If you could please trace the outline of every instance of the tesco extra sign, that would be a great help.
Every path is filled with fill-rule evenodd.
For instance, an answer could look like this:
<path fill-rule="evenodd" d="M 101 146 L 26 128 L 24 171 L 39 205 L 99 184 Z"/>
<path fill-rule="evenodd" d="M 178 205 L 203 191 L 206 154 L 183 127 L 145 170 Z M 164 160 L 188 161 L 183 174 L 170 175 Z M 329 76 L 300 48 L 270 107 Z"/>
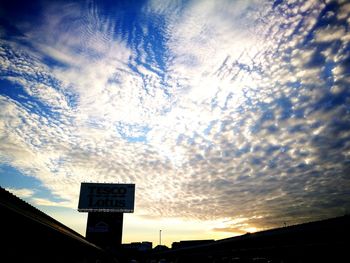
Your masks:
<path fill-rule="evenodd" d="M 81 183 L 80 195 L 79 200 L 78 211 L 83 212 L 101 211 L 102 212 L 123 212 L 130 213 L 134 212 L 134 204 L 135 188 L 135 184 L 120 184 L 98 183 Z"/>

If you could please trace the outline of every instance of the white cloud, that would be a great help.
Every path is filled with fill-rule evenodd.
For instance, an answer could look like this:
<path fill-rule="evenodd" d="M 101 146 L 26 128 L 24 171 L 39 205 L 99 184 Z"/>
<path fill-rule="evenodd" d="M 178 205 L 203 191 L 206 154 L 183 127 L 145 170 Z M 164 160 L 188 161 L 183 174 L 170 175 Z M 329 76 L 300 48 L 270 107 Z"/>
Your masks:
<path fill-rule="evenodd" d="M 18 189 L 19 188 L 6 188 L 6 190 L 12 193 L 18 197 L 23 198 L 29 198 L 33 196 L 35 192 L 31 189 L 22 188 Z"/>
<path fill-rule="evenodd" d="M 32 189 L 24 188 L 6 188 L 6 190 L 10 192 L 16 196 L 20 198 L 24 198 L 25 199 L 32 204 L 36 206 L 45 206 L 56 207 L 76 208 L 75 206 L 72 207 L 72 203 L 67 201 L 53 201 L 43 198 L 35 197 L 36 193 L 37 192 Z"/>
<path fill-rule="evenodd" d="M 340 26 L 327 26 L 327 27 L 319 29 L 316 33 L 315 38 L 316 41 L 321 42 L 328 42 L 340 39 L 341 38 L 346 34 L 345 29 L 344 27 Z"/>
<path fill-rule="evenodd" d="M 339 16 L 336 18 L 341 19 L 347 19 L 345 18 L 349 17 L 350 11 L 350 4 L 345 2 L 340 6 L 340 8 L 339 12 L 337 16 Z"/>
<path fill-rule="evenodd" d="M 72 207 L 72 204 L 70 202 L 64 201 L 57 202 L 48 200 L 49 199 L 39 198 L 32 198 L 31 201 L 32 201 L 34 205 L 39 206 L 46 206 L 55 207 L 59 207 L 74 208 L 72 209 L 77 208 L 74 206 Z"/>

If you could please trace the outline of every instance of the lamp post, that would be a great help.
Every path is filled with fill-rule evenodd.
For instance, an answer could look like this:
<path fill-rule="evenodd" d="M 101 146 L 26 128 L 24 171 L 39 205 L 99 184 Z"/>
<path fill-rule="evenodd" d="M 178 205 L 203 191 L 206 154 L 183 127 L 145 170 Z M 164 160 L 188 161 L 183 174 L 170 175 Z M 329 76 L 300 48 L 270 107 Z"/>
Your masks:
<path fill-rule="evenodd" d="M 163 230 L 160 230 L 159 233 L 159 245 L 161 245 L 161 231 Z"/>

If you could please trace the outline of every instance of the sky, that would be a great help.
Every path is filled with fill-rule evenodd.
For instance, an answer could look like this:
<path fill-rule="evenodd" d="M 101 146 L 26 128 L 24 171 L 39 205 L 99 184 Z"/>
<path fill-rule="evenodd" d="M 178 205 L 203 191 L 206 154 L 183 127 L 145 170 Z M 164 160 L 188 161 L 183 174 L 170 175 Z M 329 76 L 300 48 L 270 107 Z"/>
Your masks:
<path fill-rule="evenodd" d="M 162 230 L 162 243 L 170 246 L 173 241 L 196 239 L 219 239 L 257 231 L 340 216 L 350 212 L 350 4 L 345 1 L 297 1 L 226 0 L 74 1 L 34 1 L 5 0 L 0 3 L 0 185 L 85 236 L 87 214 L 77 212 L 80 182 L 136 183 L 135 213 L 124 214 L 123 242 L 151 241 L 155 247 L 159 242 L 159 230 Z"/>

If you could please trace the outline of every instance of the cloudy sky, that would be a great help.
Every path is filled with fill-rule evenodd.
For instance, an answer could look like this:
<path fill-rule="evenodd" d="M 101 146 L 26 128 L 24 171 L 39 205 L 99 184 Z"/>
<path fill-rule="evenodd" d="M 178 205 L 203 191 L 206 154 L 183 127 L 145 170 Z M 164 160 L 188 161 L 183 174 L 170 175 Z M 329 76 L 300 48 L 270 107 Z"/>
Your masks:
<path fill-rule="evenodd" d="M 79 232 L 85 234 L 86 214 L 77 212 L 80 182 L 136 183 L 135 214 L 125 214 L 123 242 L 148 240 L 158 244 L 158 230 L 163 229 L 163 244 L 188 239 L 223 238 L 255 231 L 343 215 L 350 212 L 350 4 L 345 1 L 285 1 L 235 0 L 219 1 L 202 0 L 186 1 L 2 1 L 0 8 L 0 185 Z"/>

